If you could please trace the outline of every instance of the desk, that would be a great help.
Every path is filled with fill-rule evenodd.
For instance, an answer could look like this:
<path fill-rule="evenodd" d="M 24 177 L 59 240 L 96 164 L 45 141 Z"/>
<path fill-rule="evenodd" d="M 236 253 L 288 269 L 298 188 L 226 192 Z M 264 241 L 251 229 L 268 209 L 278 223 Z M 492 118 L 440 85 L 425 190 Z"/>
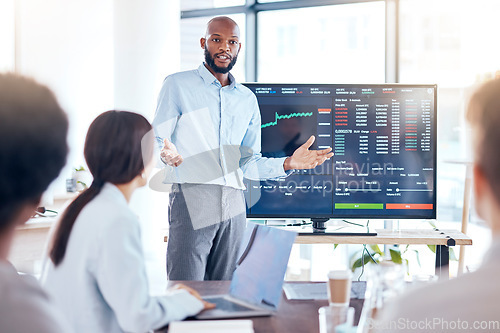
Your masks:
<path fill-rule="evenodd" d="M 425 245 L 436 245 L 436 263 L 435 261 L 436 274 L 439 278 L 449 279 L 449 246 L 462 245 L 472 245 L 472 239 L 459 231 L 446 229 L 410 229 L 396 230 L 376 229 L 377 236 L 340 236 L 319 234 L 299 235 L 296 239 L 295 244 L 372 244 Z M 303 227 L 283 227 L 287 230 L 295 231 L 300 233 Z M 167 242 L 168 237 L 166 235 L 163 240 Z"/>
<path fill-rule="evenodd" d="M 8 259 L 15 266 L 18 271 L 31 274 L 40 274 L 44 249 L 46 244 L 50 229 L 55 222 L 57 218 L 43 217 L 31 219 L 25 224 L 17 228 L 12 244 Z"/>
<path fill-rule="evenodd" d="M 389 230 L 377 229 L 377 236 L 341 236 L 316 234 L 306 235 L 299 235 L 294 243 L 301 244 L 395 244 L 403 245 L 406 244 L 413 244 L 436 245 L 436 274 L 441 278 L 449 278 L 449 271 L 448 267 L 449 261 L 449 246 L 462 245 L 472 245 L 472 239 L 460 232 L 455 230 L 425 229 Z M 289 229 L 300 232 L 300 229 Z"/>
<path fill-rule="evenodd" d="M 44 252 L 50 230 L 58 219 L 57 217 L 37 217 L 30 219 L 24 224 L 17 228 L 9 256 L 9 261 L 15 266 L 17 270 L 22 272 L 36 275 L 41 272 L 41 266 Z M 77 193 L 68 193 L 54 198 L 54 204 L 47 208 L 58 211 L 62 211 L 65 206 L 79 194 Z"/>
<path fill-rule="evenodd" d="M 252 318 L 255 333 L 300 333 L 309 332 L 314 333 L 319 332 L 318 311 L 319 308 L 328 304 L 327 300 L 303 301 L 305 300 L 288 300 L 283 292 L 280 305 L 277 313 L 270 317 L 258 317 Z M 203 296 L 228 293 L 230 281 L 169 281 L 168 288 L 178 283 L 184 284 L 197 290 Z M 363 299 L 351 299 L 350 306 L 356 309 L 354 323 L 358 323 L 363 303 Z M 162 329 L 157 333 L 167 333 L 168 329 Z M 297 284 L 302 282 L 293 282 Z M 355 281 L 352 283 L 359 283 Z"/>

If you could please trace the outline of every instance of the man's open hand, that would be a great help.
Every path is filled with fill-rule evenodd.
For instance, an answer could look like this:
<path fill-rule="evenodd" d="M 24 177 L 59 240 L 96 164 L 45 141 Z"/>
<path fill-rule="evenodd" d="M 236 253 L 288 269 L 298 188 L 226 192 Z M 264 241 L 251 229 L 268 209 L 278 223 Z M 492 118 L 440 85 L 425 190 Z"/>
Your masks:
<path fill-rule="evenodd" d="M 183 161 L 183 160 L 182 156 L 178 153 L 176 148 L 175 145 L 168 140 L 164 138 L 164 146 L 160 152 L 160 156 L 163 162 L 168 165 L 176 167 L 180 165 Z"/>
<path fill-rule="evenodd" d="M 332 148 L 329 148 L 321 150 L 309 150 L 315 140 L 315 136 L 311 136 L 305 143 L 295 150 L 292 156 L 286 158 L 284 165 L 284 170 L 299 169 L 310 169 L 314 168 L 333 156 Z"/>

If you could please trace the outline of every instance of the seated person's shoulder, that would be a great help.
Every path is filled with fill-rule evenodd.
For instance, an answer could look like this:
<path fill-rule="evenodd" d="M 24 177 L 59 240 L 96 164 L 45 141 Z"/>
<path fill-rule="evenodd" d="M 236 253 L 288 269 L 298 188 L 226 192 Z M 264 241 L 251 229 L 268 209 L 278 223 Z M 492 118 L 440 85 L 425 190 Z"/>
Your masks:
<path fill-rule="evenodd" d="M 96 227 L 100 226 L 105 229 L 114 227 L 125 224 L 128 225 L 136 225 L 138 221 L 138 217 L 134 213 L 127 205 L 122 202 L 117 201 L 116 198 L 110 197 L 109 192 L 104 195 L 100 196 L 98 200 L 94 200 L 87 204 L 79 215 L 88 220 L 93 220 Z"/>
<path fill-rule="evenodd" d="M 30 294 L 34 296 L 39 297 L 45 298 L 47 296 L 40 287 L 37 282 L 35 278 L 29 275 L 22 275 L 18 274 L 13 266 L 8 263 L 0 263 L 0 287 L 2 298 L 2 306 L 5 300 L 11 298 L 16 295 L 21 295 L 24 293 Z"/>
<path fill-rule="evenodd" d="M 57 311 L 50 301 L 48 296 L 32 276 L 18 274 L 13 266 L 7 263 L 0 263 L 0 293 L 1 297 L 0 308 L 0 332 L 69 332 L 68 328 L 62 317 Z"/>
<path fill-rule="evenodd" d="M 75 234 L 75 241 L 82 246 L 87 246 L 89 239 L 100 244 L 105 244 L 109 242 L 109 239 L 115 239 L 114 235 L 121 234 L 140 233 L 140 226 L 138 217 L 128 206 L 118 189 L 110 187 L 106 187 L 98 196 L 92 200 L 82 209 L 72 230 L 72 234 Z"/>
<path fill-rule="evenodd" d="M 393 327 L 388 325 L 391 324 L 412 321 L 416 322 L 440 318 L 446 320 L 453 320 L 457 318 L 470 321 L 488 319 L 492 317 L 489 311 L 478 310 L 484 308 L 485 304 L 492 302 L 496 303 L 500 293 L 491 292 L 492 290 L 488 277 L 488 271 L 481 270 L 476 272 L 465 274 L 457 278 L 446 281 L 441 281 L 421 287 L 417 287 L 404 293 L 399 297 L 387 303 L 382 312 L 380 320 L 382 327 Z"/>

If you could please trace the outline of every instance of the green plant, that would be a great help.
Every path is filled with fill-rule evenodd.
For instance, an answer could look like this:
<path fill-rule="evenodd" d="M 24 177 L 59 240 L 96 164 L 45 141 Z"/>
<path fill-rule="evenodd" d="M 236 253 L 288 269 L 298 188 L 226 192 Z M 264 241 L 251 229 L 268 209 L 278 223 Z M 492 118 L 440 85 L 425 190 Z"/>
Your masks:
<path fill-rule="evenodd" d="M 362 268 L 361 277 L 363 274 L 365 265 L 371 262 L 377 264 L 384 259 L 384 254 L 379 245 L 363 245 L 363 249 L 356 252 L 350 257 L 351 269 L 353 272 L 358 268 Z M 417 249 L 411 249 L 409 245 L 405 245 L 404 247 L 393 248 L 389 249 L 390 258 L 386 258 L 397 264 L 405 264 L 407 271 L 406 273 L 409 274 L 409 266 L 411 254 L 414 253 L 418 265 L 421 266 L 420 253 Z M 458 260 L 452 248 L 450 248 L 449 251 L 450 260 L 454 261 Z M 426 245 L 434 254 L 436 251 L 436 245 Z"/>
<path fill-rule="evenodd" d="M 376 245 L 363 245 L 363 249 L 354 253 L 351 257 L 351 269 L 353 272 L 358 268 L 362 269 L 361 273 L 358 278 L 359 280 L 364 273 L 364 267 L 367 263 L 372 262 L 378 264 L 384 260 L 389 260 L 396 264 L 406 264 L 407 274 L 409 274 L 408 267 L 409 261 L 407 257 L 413 251 L 415 252 L 419 266 L 420 264 L 419 254 L 417 250 L 411 250 L 409 253 L 409 245 L 404 246 L 406 247 L 402 251 L 399 247 L 389 249 L 390 258 L 385 258 L 384 253 L 381 249 L 380 246 L 375 244 Z"/>
<path fill-rule="evenodd" d="M 454 261 L 458 261 L 458 258 L 456 256 L 453 248 L 449 247 L 449 260 Z M 436 251 L 436 245 L 427 245 L 427 246 L 435 255 Z"/>
<path fill-rule="evenodd" d="M 364 274 L 364 267 L 367 263 L 371 262 L 378 264 L 381 260 L 389 258 L 384 258 L 384 252 L 381 250 L 379 245 L 368 245 L 364 244 L 362 249 L 356 252 L 351 256 L 350 261 L 351 269 L 353 273 L 357 268 L 363 268 L 360 277 Z M 405 245 L 403 250 L 401 247 L 389 248 L 390 260 L 397 264 L 406 264 L 407 274 L 409 274 L 409 258 L 411 253 L 415 253 L 416 260 L 419 266 L 421 266 L 420 258 L 420 254 L 418 250 L 409 248 L 409 245 Z M 452 247 L 449 247 L 449 257 L 453 262 L 458 260 Z M 366 226 L 361 224 L 356 223 L 345 220 L 343 220 L 344 222 L 358 226 L 364 227 L 368 227 L 369 221 L 367 222 Z M 430 250 L 435 254 L 436 252 L 436 245 L 427 245 Z M 437 228 L 433 221 L 427 221 L 433 228 Z M 339 244 L 334 244 L 334 250 L 336 249 Z"/>
<path fill-rule="evenodd" d="M 74 172 L 75 172 L 72 177 L 76 179 L 76 184 L 81 184 L 84 190 L 88 188 L 88 185 L 84 181 L 77 179 L 80 177 L 76 177 L 75 174 L 77 172 L 86 172 L 87 170 L 81 165 L 80 167 L 76 168 L 74 168 Z"/>
<path fill-rule="evenodd" d="M 378 264 L 385 255 L 378 245 L 369 245 L 367 249 L 367 245 L 363 245 L 363 249 L 353 254 L 350 259 L 351 265 L 351 269 L 353 272 L 358 268 L 363 268 L 367 263 L 372 262 Z M 419 250 L 413 249 L 409 250 L 409 245 L 406 245 L 402 251 L 399 247 L 389 249 L 390 258 L 394 263 L 399 264 L 405 263 L 407 268 L 407 274 L 409 274 L 408 268 L 409 266 L 409 254 L 414 252 L 418 265 L 421 266 Z M 456 261 L 458 260 L 455 254 L 454 249 L 450 247 L 449 250 L 449 257 L 451 261 Z M 435 255 L 436 251 L 436 245 L 426 245 Z M 433 221 L 429 220 L 428 222 L 435 230 L 437 227 Z M 348 223 L 353 224 L 355 223 L 343 220 Z M 339 245 L 335 244 L 334 250 Z"/>
<path fill-rule="evenodd" d="M 354 253 L 350 259 L 351 265 L 351 269 L 353 272 L 358 268 L 362 267 L 371 261 L 372 262 L 378 264 L 383 256 L 383 253 L 378 245 L 363 245 L 363 249 Z"/>
<path fill-rule="evenodd" d="M 85 190 L 86 189 L 88 188 L 88 187 L 86 183 L 81 181 L 77 181 L 77 184 L 81 184 Z"/>

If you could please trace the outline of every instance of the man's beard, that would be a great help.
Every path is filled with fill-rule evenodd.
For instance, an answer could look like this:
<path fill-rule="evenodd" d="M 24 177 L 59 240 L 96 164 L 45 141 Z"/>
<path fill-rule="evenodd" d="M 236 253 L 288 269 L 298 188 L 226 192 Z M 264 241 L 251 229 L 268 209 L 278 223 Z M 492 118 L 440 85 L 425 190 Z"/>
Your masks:
<path fill-rule="evenodd" d="M 205 57 L 205 61 L 207 64 L 214 72 L 224 74 L 228 73 L 233 67 L 235 64 L 237 60 L 237 55 L 233 57 L 227 67 L 220 67 L 215 64 L 215 59 L 214 61 L 215 56 L 215 54 L 213 58 L 210 54 L 206 46 L 205 45 L 205 49 L 204 53 Z"/>

